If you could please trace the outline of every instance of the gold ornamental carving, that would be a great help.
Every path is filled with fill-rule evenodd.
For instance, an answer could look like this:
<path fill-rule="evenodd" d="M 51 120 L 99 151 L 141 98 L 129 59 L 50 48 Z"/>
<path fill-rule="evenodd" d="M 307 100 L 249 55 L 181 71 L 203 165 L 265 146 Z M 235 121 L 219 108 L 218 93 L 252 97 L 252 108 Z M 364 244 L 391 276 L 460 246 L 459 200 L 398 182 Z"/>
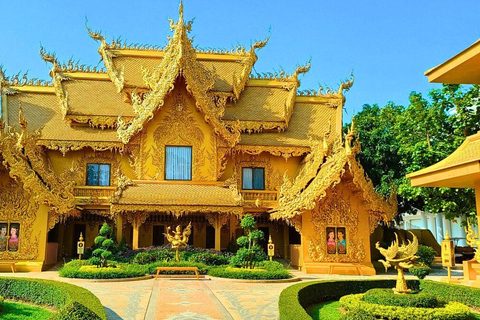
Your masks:
<path fill-rule="evenodd" d="M 403 243 L 400 247 L 397 233 L 395 233 L 396 240 L 386 249 L 381 247 L 378 241 L 375 246 L 385 258 L 385 260 L 377 260 L 384 265 L 386 272 L 389 267 L 394 267 L 397 271 L 397 277 L 396 286 L 393 290 L 397 293 L 402 294 L 410 293 L 413 291 L 408 288 L 404 275 L 404 269 L 410 269 L 416 265 L 416 261 L 419 257 L 416 254 L 418 250 L 418 239 L 413 233 L 409 231 L 413 238 L 413 241 L 408 240 L 408 244 Z"/>
<path fill-rule="evenodd" d="M 29 193 L 25 192 L 21 184 L 10 178 L 5 185 L 0 183 L 0 222 L 12 222 L 20 224 L 20 231 L 17 251 L 7 251 L 0 252 L 0 260 L 35 260 L 38 256 L 38 252 L 40 231 L 36 232 L 33 227 L 39 207 L 38 203 L 31 201 L 31 197 Z"/>
<path fill-rule="evenodd" d="M 365 261 L 366 257 L 365 248 L 363 239 L 359 238 L 357 231 L 359 226 L 359 214 L 358 210 L 351 207 L 349 198 L 346 198 L 339 190 L 337 186 L 330 191 L 325 200 L 318 204 L 312 211 L 312 222 L 316 236 L 310 238 L 308 252 L 310 257 L 313 261 L 324 262 L 350 262 L 357 263 Z M 347 233 L 346 242 L 347 249 L 345 254 L 329 254 L 327 251 L 326 239 L 327 241 L 327 227 L 344 227 Z"/>
<path fill-rule="evenodd" d="M 151 155 L 153 165 L 155 165 L 157 169 L 154 179 L 163 178 L 165 173 L 165 146 L 168 145 L 192 146 L 192 180 L 197 181 L 208 180 L 208 177 L 201 174 L 201 170 L 205 165 L 207 160 L 207 165 L 216 165 L 215 154 L 204 146 L 205 136 L 193 114 L 188 108 L 181 91 L 179 89 L 174 96 L 174 103 L 168 107 L 167 112 L 160 124 L 155 130 L 153 134 L 154 140 L 153 152 Z M 210 172 L 210 180 L 214 177 L 213 172 Z"/>
<path fill-rule="evenodd" d="M 164 234 L 168 241 L 172 245 L 172 249 L 176 251 L 175 257 L 175 261 L 180 262 L 179 251 L 183 249 L 187 246 L 189 238 L 191 234 L 191 223 L 189 223 L 187 227 L 183 230 L 183 233 L 181 230 L 181 226 L 179 225 L 177 226 L 175 231 L 171 235 L 170 230 L 171 232 L 171 228 L 170 225 L 167 229 L 167 232 L 165 233 Z"/>
<path fill-rule="evenodd" d="M 192 21 L 186 24 L 183 19 L 183 5 L 180 3 L 179 19 L 176 24 L 170 21 L 170 25 L 173 35 L 165 49 L 163 58 L 154 70 L 149 70 L 142 68 L 144 83 L 151 91 L 144 95 L 143 99 L 136 93 L 131 93 L 132 105 L 135 116 L 129 125 L 120 115 L 117 121 L 118 126 L 117 131 L 118 137 L 125 145 L 138 132 L 142 130 L 145 124 L 153 118 L 155 111 L 164 106 L 166 95 L 173 90 L 175 82 L 179 76 L 183 77 L 187 84 L 187 91 L 195 97 L 196 107 L 203 113 L 205 121 L 213 126 L 215 133 L 222 137 L 231 148 L 240 141 L 240 132 L 237 127 L 229 130 L 221 119 L 225 108 L 219 108 L 215 103 L 214 95 L 210 92 L 215 82 L 213 75 L 198 62 L 192 43 L 187 34 L 191 29 Z"/>

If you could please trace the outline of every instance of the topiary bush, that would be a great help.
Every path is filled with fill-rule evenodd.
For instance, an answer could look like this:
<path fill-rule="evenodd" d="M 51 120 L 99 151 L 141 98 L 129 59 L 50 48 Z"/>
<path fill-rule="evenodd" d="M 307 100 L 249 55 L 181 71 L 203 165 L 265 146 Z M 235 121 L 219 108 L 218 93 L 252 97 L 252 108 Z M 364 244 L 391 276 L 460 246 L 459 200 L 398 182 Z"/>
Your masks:
<path fill-rule="evenodd" d="M 100 229 L 99 234 L 94 240 L 95 245 L 99 247 L 92 252 L 93 257 L 89 259 L 90 264 L 95 265 L 98 267 L 108 267 L 108 260 L 113 257 L 112 250 L 115 245 L 114 241 L 112 239 L 112 228 L 105 222 Z"/>
<path fill-rule="evenodd" d="M 418 252 L 417 250 L 416 256 L 418 256 L 417 262 L 422 265 L 424 265 L 430 267 L 437 253 L 434 249 L 428 246 L 423 245 L 419 245 L 418 248 Z"/>
<path fill-rule="evenodd" d="M 427 266 L 419 266 L 411 268 L 407 271 L 413 275 L 418 277 L 419 279 L 423 279 L 431 272 L 431 268 Z"/>
<path fill-rule="evenodd" d="M 106 315 L 104 307 L 96 296 L 86 289 L 67 283 L 49 280 L 26 278 L 18 278 L 0 278 L 0 295 L 8 299 L 24 301 L 40 305 L 50 306 L 59 309 L 48 319 L 69 320 L 106 320 Z"/>
<path fill-rule="evenodd" d="M 253 269 L 257 263 L 266 260 L 267 256 L 263 251 L 263 248 L 259 245 L 259 241 L 263 239 L 264 235 L 262 231 L 256 229 L 256 223 L 254 217 L 249 214 L 245 215 L 240 224 L 244 231 L 246 235 L 242 236 L 237 239 L 237 243 L 239 248 L 234 256 L 231 261 L 234 266 Z"/>

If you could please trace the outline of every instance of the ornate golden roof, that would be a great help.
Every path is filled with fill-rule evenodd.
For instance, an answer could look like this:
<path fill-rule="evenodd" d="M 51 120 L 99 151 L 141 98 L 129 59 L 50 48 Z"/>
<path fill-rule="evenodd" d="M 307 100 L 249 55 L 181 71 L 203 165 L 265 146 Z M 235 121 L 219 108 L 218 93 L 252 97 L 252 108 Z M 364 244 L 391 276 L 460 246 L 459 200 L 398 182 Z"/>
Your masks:
<path fill-rule="evenodd" d="M 157 183 L 149 181 L 134 181 L 134 185 L 125 188 L 117 202 L 112 204 L 112 212 L 141 211 L 146 211 L 185 212 L 209 212 L 213 211 L 235 213 L 242 213 L 242 197 L 234 190 L 218 185 L 200 185 L 187 183 L 183 184 L 177 181 L 173 183 Z"/>
<path fill-rule="evenodd" d="M 166 97 L 171 91 L 178 77 L 184 77 L 188 92 L 195 98 L 197 108 L 203 113 L 205 121 L 211 124 L 226 146 L 240 145 L 243 150 L 261 145 L 276 152 L 274 148 L 300 148 L 294 154 L 302 154 L 309 148 L 308 139 L 322 136 L 329 121 L 334 128 L 331 137 L 341 135 L 342 121 L 343 91 L 349 89 L 354 79 L 344 82 L 338 90 L 296 92 L 300 84 L 297 76 L 309 70 L 310 64 L 299 66 L 290 76 L 282 72 L 275 74 L 251 75 L 252 68 L 257 59 L 256 50 L 265 46 L 267 40 L 255 42 L 249 50 L 242 47 L 229 51 L 201 50 L 192 46 L 192 41 L 187 34 L 191 29 L 191 22 L 184 23 L 182 4 L 179 11 L 180 17 L 177 23 L 170 22 L 173 33 L 166 48 L 122 45 L 117 39 L 108 44 L 102 35 L 87 28 L 91 37 L 100 42 L 99 51 L 106 69 L 98 69 L 75 65 L 73 61 L 61 65 L 55 56 L 41 48 L 41 57 L 52 65 L 51 73 L 52 83 L 29 81 L 24 75 L 23 80 L 16 76 L 10 79 L 6 78 L 0 69 L 0 88 L 4 101 L 8 125 L 14 125 L 8 118 L 16 119 L 20 103 L 25 104 L 25 113 L 33 128 L 42 130 L 38 143 L 63 152 L 89 147 L 96 150 L 121 149 L 138 133 L 164 103 Z"/>
<path fill-rule="evenodd" d="M 361 151 L 358 144 L 352 148 L 350 144 L 353 138 L 353 134 L 351 130 L 346 138 L 345 147 L 338 140 L 334 144 L 331 151 L 328 144 L 313 143 L 312 151 L 305 159 L 293 183 L 286 176 L 280 191 L 279 206 L 272 210 L 272 219 L 291 219 L 307 210 L 312 210 L 327 194 L 328 190 L 343 181 L 351 184 L 351 189 L 360 191 L 363 198 L 367 205 L 367 209 L 375 219 L 387 222 L 392 220 L 397 212 L 396 192 L 392 192 L 390 199 L 386 200 L 375 192 L 372 182 L 366 175 L 362 167 L 356 159 L 356 154 Z"/>

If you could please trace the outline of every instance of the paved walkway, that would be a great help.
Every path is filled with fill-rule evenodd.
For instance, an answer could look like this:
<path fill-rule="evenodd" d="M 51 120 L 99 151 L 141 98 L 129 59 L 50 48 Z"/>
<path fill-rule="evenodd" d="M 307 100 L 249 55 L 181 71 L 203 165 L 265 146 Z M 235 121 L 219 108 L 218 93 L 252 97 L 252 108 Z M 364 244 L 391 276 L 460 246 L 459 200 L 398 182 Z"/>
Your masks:
<path fill-rule="evenodd" d="M 71 283 L 86 288 L 96 295 L 105 307 L 108 320 L 128 320 L 193 319 L 197 320 L 216 319 L 278 319 L 278 299 L 281 291 L 285 288 L 296 283 L 248 283 L 216 278 L 199 280 L 193 279 L 160 279 L 156 281 L 152 279 L 126 282 L 95 282 L 88 280 L 60 278 L 55 270 L 38 273 L 17 273 L 13 276 L 20 277 L 51 279 Z M 293 270 L 294 275 L 305 281 L 325 279 L 353 279 L 396 278 L 395 273 L 372 276 L 351 276 L 308 274 Z M 427 279 L 437 280 L 446 275 L 445 270 L 435 270 Z M 10 273 L 0 273 L 0 276 L 12 276 Z"/>

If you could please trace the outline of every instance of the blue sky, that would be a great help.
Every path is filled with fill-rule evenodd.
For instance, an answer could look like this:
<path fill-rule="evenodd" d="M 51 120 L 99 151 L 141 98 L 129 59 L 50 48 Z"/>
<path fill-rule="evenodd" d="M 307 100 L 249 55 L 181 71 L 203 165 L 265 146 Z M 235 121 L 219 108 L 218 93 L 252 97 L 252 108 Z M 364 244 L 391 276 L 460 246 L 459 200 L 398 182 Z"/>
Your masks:
<path fill-rule="evenodd" d="M 348 77 L 353 69 L 356 83 L 347 94 L 345 121 L 349 121 L 354 112 L 359 112 L 365 103 L 384 105 L 389 101 L 407 105 L 410 91 L 426 93 L 439 85 L 429 83 L 423 73 L 474 43 L 479 38 L 478 15 L 480 4 L 479 0 L 449 1 L 312 1 L 270 1 L 184 0 L 185 19 L 196 18 L 193 27 L 194 44 L 200 47 L 230 48 L 239 44 L 249 46 L 253 41 L 265 38 L 271 28 L 271 37 L 267 46 L 258 52 L 259 59 L 254 67 L 259 73 L 282 69 L 291 73 L 298 64 L 303 64 L 310 58 L 313 65 L 309 73 L 301 77 L 302 89 L 318 89 L 319 85 L 338 88 L 340 81 Z M 84 64 L 97 65 L 99 61 L 98 44 L 88 36 L 84 24 L 87 16 L 90 28 L 102 31 L 108 40 L 119 36 L 131 43 L 165 45 L 170 32 L 167 17 L 178 19 L 178 1 L 23 1 L 0 1 L 0 61 L 9 76 L 28 69 L 29 77 L 48 78 L 49 67 L 39 56 L 40 43 L 49 51 L 55 51 L 59 60 L 65 62 L 72 57 Z"/>

